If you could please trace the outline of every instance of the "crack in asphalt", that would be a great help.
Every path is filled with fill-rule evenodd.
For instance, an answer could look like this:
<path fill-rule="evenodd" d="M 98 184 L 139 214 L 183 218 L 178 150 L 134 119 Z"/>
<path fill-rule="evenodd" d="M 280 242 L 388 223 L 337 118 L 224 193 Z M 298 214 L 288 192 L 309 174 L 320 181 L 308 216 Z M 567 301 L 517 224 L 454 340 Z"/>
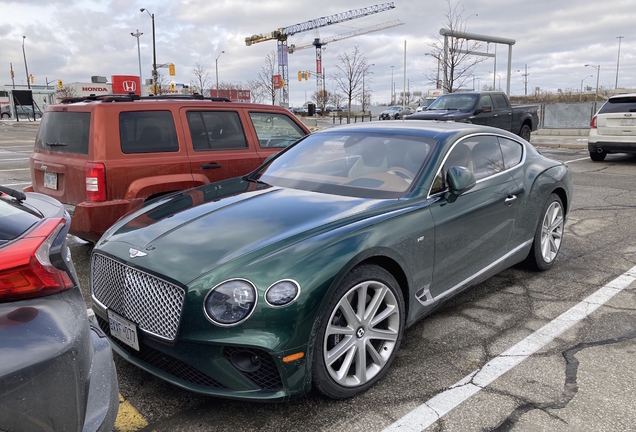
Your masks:
<path fill-rule="evenodd" d="M 511 430 L 524 414 L 534 410 L 540 410 L 551 416 L 567 424 L 564 420 L 559 417 L 554 415 L 546 410 L 557 410 L 565 408 L 578 392 L 579 388 L 577 382 L 577 377 L 579 364 L 579 360 L 575 357 L 577 353 L 585 349 L 594 347 L 619 343 L 634 339 L 636 338 L 636 329 L 619 337 L 592 342 L 586 342 L 580 343 L 562 352 L 564 358 L 566 363 L 564 388 L 562 394 L 557 400 L 549 402 L 526 402 L 518 407 L 501 423 L 490 432 L 506 432 Z"/>

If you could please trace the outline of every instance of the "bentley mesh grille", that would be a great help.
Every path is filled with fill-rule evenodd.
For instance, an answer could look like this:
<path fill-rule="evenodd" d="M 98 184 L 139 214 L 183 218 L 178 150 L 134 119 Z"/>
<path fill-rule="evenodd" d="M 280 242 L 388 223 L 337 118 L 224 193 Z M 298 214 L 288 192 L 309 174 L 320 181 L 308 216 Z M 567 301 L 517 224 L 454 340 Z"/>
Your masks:
<path fill-rule="evenodd" d="M 143 330 L 160 337 L 170 340 L 174 340 L 176 336 L 185 295 L 185 289 L 107 257 L 99 254 L 93 254 L 92 261 L 92 273 L 91 284 L 92 294 L 98 302 L 125 318 L 135 323 Z"/>

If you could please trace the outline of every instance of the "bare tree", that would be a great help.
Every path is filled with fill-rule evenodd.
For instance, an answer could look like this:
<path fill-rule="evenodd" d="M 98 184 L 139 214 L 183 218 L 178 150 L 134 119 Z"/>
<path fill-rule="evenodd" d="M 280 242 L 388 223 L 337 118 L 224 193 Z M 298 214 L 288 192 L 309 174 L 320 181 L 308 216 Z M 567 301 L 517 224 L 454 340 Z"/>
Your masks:
<path fill-rule="evenodd" d="M 210 87 L 209 78 L 209 73 L 197 62 L 192 70 L 192 74 L 196 77 L 190 81 L 190 87 L 193 91 L 202 95 L 206 94 Z"/>
<path fill-rule="evenodd" d="M 262 85 L 257 78 L 253 80 L 247 79 L 247 87 L 250 91 L 251 103 L 262 103 L 266 96 L 263 91 Z"/>
<path fill-rule="evenodd" d="M 171 92 L 170 87 L 170 82 L 169 78 L 162 74 L 158 72 L 157 79 L 157 86 L 159 91 L 158 94 L 170 93 Z"/>
<path fill-rule="evenodd" d="M 329 103 L 333 104 L 336 108 L 337 110 L 341 105 L 343 101 L 343 95 L 337 92 L 332 92 L 329 96 Z"/>
<path fill-rule="evenodd" d="M 330 96 L 331 96 L 329 91 L 325 90 L 321 90 L 314 92 L 312 96 L 312 100 L 316 102 L 316 104 L 320 109 L 322 114 L 324 115 L 326 109 L 326 105 L 328 104 Z"/>
<path fill-rule="evenodd" d="M 265 58 L 265 62 L 260 71 L 257 77 L 257 80 L 260 85 L 263 94 L 263 98 L 271 99 L 273 106 L 275 102 L 277 90 L 274 85 L 273 78 L 277 70 L 277 60 L 275 51 L 271 51 Z"/>
<path fill-rule="evenodd" d="M 339 88 L 343 93 L 348 102 L 348 113 L 351 114 L 351 101 L 357 98 L 361 95 L 362 89 L 363 76 L 368 67 L 366 59 L 357 46 L 352 53 L 345 53 L 338 56 L 340 64 L 335 65 L 338 71 L 334 78 Z"/>
<path fill-rule="evenodd" d="M 448 36 L 448 44 L 447 55 L 445 55 L 445 49 L 444 38 L 438 37 L 436 42 L 431 44 L 432 51 L 429 54 L 434 58 L 438 60 L 438 64 L 441 68 L 442 76 L 446 77 L 446 83 L 442 82 L 442 87 L 447 93 L 451 93 L 461 87 L 471 77 L 473 68 L 478 64 L 486 60 L 486 58 L 473 55 L 472 53 L 479 49 L 483 44 L 478 41 L 470 41 L 462 38 L 452 37 Z M 451 0 L 447 0 L 447 10 L 445 14 L 446 20 L 445 26 L 452 32 L 466 32 L 468 18 L 462 17 L 465 11 L 464 7 L 459 4 L 452 5 Z M 426 72 L 425 77 L 432 83 L 437 83 L 438 75 L 437 69 Z"/>
<path fill-rule="evenodd" d="M 56 90 L 56 100 L 60 101 L 64 99 L 78 97 L 78 95 L 76 89 L 72 87 L 66 86 L 63 87 Z"/>

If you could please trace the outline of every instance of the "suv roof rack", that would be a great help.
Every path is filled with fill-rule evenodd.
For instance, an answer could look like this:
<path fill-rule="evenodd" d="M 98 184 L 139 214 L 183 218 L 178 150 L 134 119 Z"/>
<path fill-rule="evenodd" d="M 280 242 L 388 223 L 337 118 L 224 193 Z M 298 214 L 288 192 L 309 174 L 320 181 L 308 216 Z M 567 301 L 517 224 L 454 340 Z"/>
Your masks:
<path fill-rule="evenodd" d="M 180 94 L 140 96 L 132 92 L 127 94 L 109 95 L 98 95 L 92 94 L 88 96 L 62 99 L 61 103 L 64 104 L 91 101 L 112 102 L 127 102 L 139 100 L 155 100 L 159 99 L 168 100 L 207 100 L 215 102 L 231 102 L 230 99 L 219 97 L 205 97 L 201 94 L 195 93 L 191 95 L 178 95 Z"/>

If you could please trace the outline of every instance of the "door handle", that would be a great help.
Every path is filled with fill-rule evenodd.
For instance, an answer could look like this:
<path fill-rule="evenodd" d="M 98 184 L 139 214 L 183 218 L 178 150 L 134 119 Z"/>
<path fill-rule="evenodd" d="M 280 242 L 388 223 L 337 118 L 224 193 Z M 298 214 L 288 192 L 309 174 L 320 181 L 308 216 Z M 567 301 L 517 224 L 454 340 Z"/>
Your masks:
<path fill-rule="evenodd" d="M 199 167 L 203 170 L 212 169 L 222 168 L 222 165 L 218 163 L 212 162 L 213 163 L 203 164 Z"/>
<path fill-rule="evenodd" d="M 517 200 L 517 196 L 515 195 L 509 195 L 508 198 L 505 199 L 505 204 L 509 206 L 516 200 Z"/>
<path fill-rule="evenodd" d="M 511 116 L 512 116 L 512 112 L 509 112 L 508 115 Z"/>
<path fill-rule="evenodd" d="M 494 114 L 493 117 L 498 117 L 498 114 Z"/>

